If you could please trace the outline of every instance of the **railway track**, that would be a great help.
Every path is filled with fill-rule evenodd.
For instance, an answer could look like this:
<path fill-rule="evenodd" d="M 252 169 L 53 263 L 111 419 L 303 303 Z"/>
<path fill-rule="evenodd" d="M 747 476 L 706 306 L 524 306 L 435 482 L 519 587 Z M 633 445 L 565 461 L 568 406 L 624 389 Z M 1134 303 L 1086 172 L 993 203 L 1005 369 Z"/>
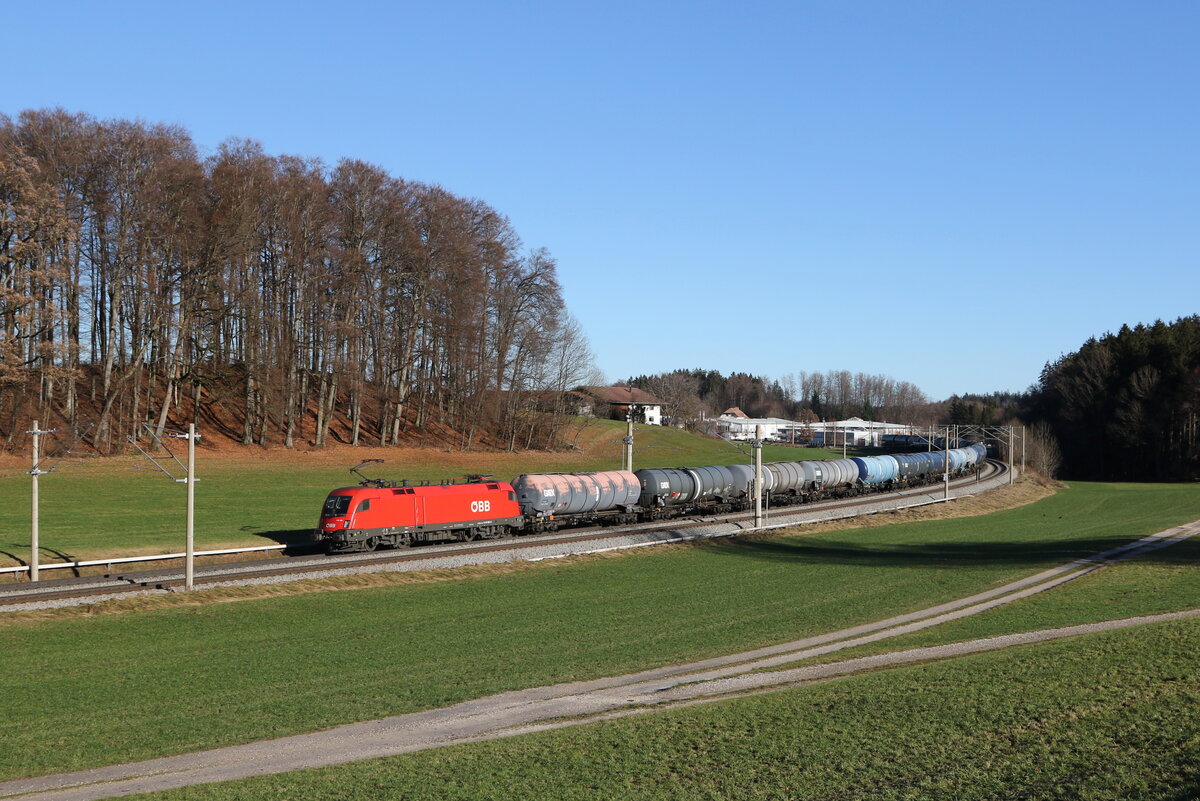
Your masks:
<path fill-rule="evenodd" d="M 638 536 L 645 545 L 731 535 L 752 529 L 753 514 L 743 512 L 720 516 L 684 518 L 635 525 L 574 528 L 570 530 L 491 541 L 438 545 L 358 554 L 285 556 L 262 560 L 202 565 L 196 565 L 195 583 L 206 587 L 254 583 L 266 580 L 289 580 L 393 569 L 420 569 L 423 562 L 430 569 L 442 566 L 437 562 L 452 557 L 464 564 L 513 560 L 504 554 L 558 547 L 568 556 L 573 546 L 587 544 L 576 552 L 606 550 L 606 544 Z M 16 611 L 35 603 L 70 601 L 87 603 L 139 593 L 181 591 L 184 585 L 180 567 L 159 568 L 0 586 L 0 611 Z M 801 523 L 815 514 L 828 518 L 856 516 L 885 510 L 897 500 L 940 494 L 940 485 L 928 485 L 901 491 L 769 509 L 768 527 L 777 528 Z M 989 460 L 979 479 L 971 476 L 950 481 L 951 489 L 1006 475 L 1008 466 Z"/>

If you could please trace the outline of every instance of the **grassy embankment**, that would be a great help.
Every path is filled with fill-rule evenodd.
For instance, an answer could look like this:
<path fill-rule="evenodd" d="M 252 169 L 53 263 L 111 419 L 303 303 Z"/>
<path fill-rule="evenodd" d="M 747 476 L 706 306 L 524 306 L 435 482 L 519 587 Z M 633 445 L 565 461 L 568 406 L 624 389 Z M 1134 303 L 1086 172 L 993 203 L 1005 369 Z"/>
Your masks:
<path fill-rule="evenodd" d="M 304 539 L 312 528 L 328 490 L 358 482 L 348 469 L 364 459 L 385 459 L 385 464 L 364 467 L 365 475 L 419 482 L 483 473 L 507 480 L 526 472 L 588 471 L 618 469 L 625 425 L 616 421 L 591 421 L 579 438 L 579 450 L 567 452 L 507 453 L 473 453 L 340 447 L 323 451 L 247 450 L 210 452 L 201 448 L 197 455 L 196 538 L 198 550 L 253 546 Z M 185 489 L 161 473 L 133 469 L 148 464 L 139 458 L 89 459 L 65 464 L 40 481 L 40 535 L 42 563 L 182 551 L 185 508 Z M 638 425 L 635 436 L 635 467 L 646 467 L 737 463 L 747 461 L 750 448 L 663 427 Z M 7 456 L 0 466 L 0 567 L 28 562 L 30 531 L 30 482 L 27 464 Z M 769 461 L 830 457 L 834 452 L 766 445 L 763 458 Z M 175 443 L 176 454 L 185 453 L 181 444 Z"/>
<path fill-rule="evenodd" d="M 820 532 L 802 536 L 677 547 L 610 558 L 596 558 L 457 580 L 398 578 L 396 586 L 79 618 L 78 613 L 0 618 L 0 648 L 5 653 L 0 691 L 0 778 L 41 774 L 276 736 L 443 705 L 508 689 L 619 673 L 780 642 L 909 611 L 966 595 L 1200 516 L 1200 486 L 1120 486 L 1082 484 L 1035 504 L 982 517 Z M 1134 562 L 1146 575 L 1105 595 L 1118 599 L 1100 610 L 1069 600 L 1084 587 L 1113 580 L 1132 565 L 1113 567 L 1044 598 L 1056 612 L 1050 624 L 1200 606 L 1194 551 L 1167 549 Z M 687 749 L 689 724 L 666 724 L 670 742 Z M 705 726 L 720 731 L 735 713 L 717 711 Z M 761 726 L 764 731 L 791 727 L 783 716 Z M 914 743 L 922 740 L 925 723 L 912 717 Z M 1141 662 L 1120 647 L 1117 655 L 1139 670 Z M 898 704 L 905 694 L 885 686 L 881 691 Z M 810 726 L 826 730 L 830 718 L 817 716 Z M 812 701 L 802 693 L 794 703 L 809 710 Z M 1039 627 L 1036 614 L 1023 625 Z"/>

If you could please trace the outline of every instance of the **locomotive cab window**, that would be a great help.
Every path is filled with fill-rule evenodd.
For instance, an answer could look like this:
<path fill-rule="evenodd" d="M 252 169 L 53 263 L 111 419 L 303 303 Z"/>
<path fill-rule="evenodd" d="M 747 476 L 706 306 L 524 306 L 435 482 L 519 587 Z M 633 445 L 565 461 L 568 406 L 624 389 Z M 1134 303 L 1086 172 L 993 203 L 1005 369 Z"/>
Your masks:
<path fill-rule="evenodd" d="M 351 496 L 339 495 L 337 496 L 331 496 L 326 499 L 322 514 L 325 517 L 338 517 L 345 516 L 349 508 Z"/>
<path fill-rule="evenodd" d="M 366 511 L 370 509 L 370 499 L 364 499 L 358 506 L 356 512 L 362 512 Z"/>

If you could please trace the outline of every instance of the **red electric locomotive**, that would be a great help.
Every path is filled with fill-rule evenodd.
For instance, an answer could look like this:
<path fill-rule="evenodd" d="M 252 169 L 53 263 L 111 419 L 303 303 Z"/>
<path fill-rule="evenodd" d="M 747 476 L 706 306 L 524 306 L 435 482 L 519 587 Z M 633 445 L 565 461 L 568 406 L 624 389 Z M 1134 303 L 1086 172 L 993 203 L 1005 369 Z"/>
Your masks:
<path fill-rule="evenodd" d="M 362 485 L 333 490 L 326 499 L 314 536 L 317 543 L 329 552 L 370 551 L 382 546 L 398 546 L 424 542 L 473 540 L 506 536 L 524 523 L 513 487 L 507 482 L 484 480 L 480 477 L 469 477 L 466 483 L 413 486 L 399 486 L 378 480 L 367 480 Z"/>

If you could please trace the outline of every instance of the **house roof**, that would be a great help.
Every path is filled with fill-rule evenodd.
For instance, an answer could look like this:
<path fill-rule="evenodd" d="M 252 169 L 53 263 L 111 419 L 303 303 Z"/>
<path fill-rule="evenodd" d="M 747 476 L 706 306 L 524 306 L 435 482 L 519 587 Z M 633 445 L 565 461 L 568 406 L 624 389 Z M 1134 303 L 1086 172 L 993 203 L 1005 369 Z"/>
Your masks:
<path fill-rule="evenodd" d="M 610 386 L 580 386 L 575 389 L 576 392 L 587 395 L 602 402 L 613 404 L 659 406 L 665 405 L 663 401 L 638 388 Z"/>
<path fill-rule="evenodd" d="M 742 410 L 738 407 L 732 407 L 724 411 L 721 416 L 726 416 L 740 418 L 749 418 L 749 416 Z"/>

